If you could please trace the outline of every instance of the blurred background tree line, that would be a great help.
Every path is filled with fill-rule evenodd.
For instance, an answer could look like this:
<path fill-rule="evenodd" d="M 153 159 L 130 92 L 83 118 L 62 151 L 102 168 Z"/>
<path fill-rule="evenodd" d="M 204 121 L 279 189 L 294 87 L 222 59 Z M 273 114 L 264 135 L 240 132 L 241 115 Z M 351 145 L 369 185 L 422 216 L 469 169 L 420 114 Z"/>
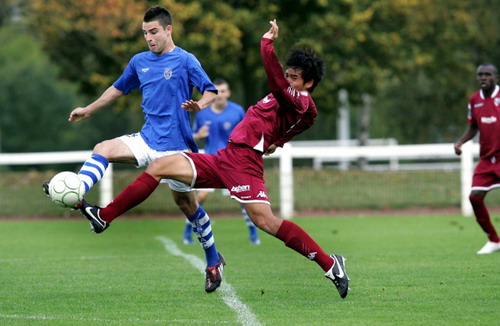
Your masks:
<path fill-rule="evenodd" d="M 369 134 L 371 138 L 395 138 L 401 143 L 452 142 L 461 135 L 466 126 L 467 97 L 478 88 L 475 76 L 476 66 L 484 61 L 499 65 L 500 23 L 499 0 L 458 1 L 454 0 L 268 0 L 175 1 L 171 0 L 0 0 L 0 152 L 15 152 L 66 150 L 89 150 L 98 141 L 138 130 L 143 123 L 139 91 L 123 97 L 112 107 L 102 110 L 90 120 L 77 124 L 66 122 L 72 108 L 90 103 L 119 77 L 133 54 L 148 50 L 141 31 L 143 14 L 148 7 L 158 4 L 170 10 L 174 19 L 174 43 L 196 55 L 211 78 L 222 77 L 230 81 L 233 91 L 233 100 L 248 108 L 268 92 L 259 54 L 259 40 L 268 27 L 268 21 L 277 17 L 281 33 L 276 46 L 278 55 L 283 61 L 290 47 L 308 46 L 320 53 L 326 60 L 327 74 L 313 96 L 321 113 L 313 129 L 302 135 L 300 139 L 337 139 L 338 93 L 342 88 L 348 91 L 350 101 L 352 130 L 356 130 L 363 114 L 363 99 L 370 98 Z"/>

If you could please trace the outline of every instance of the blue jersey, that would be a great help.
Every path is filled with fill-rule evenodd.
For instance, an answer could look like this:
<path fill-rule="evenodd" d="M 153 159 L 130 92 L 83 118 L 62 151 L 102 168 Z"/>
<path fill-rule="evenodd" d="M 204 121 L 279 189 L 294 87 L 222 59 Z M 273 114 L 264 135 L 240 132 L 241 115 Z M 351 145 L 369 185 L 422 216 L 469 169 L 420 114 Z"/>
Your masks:
<path fill-rule="evenodd" d="M 213 111 L 211 107 L 205 109 L 197 113 L 195 119 L 193 127 L 195 134 L 202 126 L 207 125 L 209 126 L 209 136 L 205 139 L 205 143 L 204 147 L 205 153 L 212 154 L 216 154 L 218 149 L 225 148 L 227 144 L 230 134 L 236 125 L 243 119 L 245 112 L 241 106 L 229 100 L 226 108 L 220 113 Z"/>
<path fill-rule="evenodd" d="M 149 51 L 136 54 L 130 61 L 122 75 L 113 85 L 113 86 L 127 95 L 132 89 L 140 89 L 142 93 L 142 109 L 145 115 L 145 122 L 141 130 L 141 134 L 146 143 L 153 149 L 159 151 L 191 149 L 193 152 L 197 152 L 197 147 L 192 135 L 189 113 L 181 108 L 181 103 L 191 99 L 194 86 L 202 94 L 206 91 L 217 91 L 198 61 L 195 56 L 176 46 L 173 51 L 159 56 Z"/>

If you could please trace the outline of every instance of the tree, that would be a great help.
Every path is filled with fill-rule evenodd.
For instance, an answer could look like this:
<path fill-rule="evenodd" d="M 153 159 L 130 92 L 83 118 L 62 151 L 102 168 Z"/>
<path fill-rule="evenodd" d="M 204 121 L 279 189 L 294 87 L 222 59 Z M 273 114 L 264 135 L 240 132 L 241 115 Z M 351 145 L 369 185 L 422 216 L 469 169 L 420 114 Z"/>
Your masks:
<path fill-rule="evenodd" d="M 0 42 L 1 46 L 0 54 L 0 150 L 4 152 L 20 152 L 43 151 L 68 148 L 70 144 L 65 135 L 67 128 L 67 110 L 77 101 L 75 85 L 60 82 L 57 77 L 58 73 L 56 68 L 43 53 L 39 42 L 27 33 L 27 29 L 19 25 L 9 25 L 0 28 Z"/>
<path fill-rule="evenodd" d="M 498 31 L 500 16 L 490 1 L 480 0 L 474 2 L 443 0 L 273 0 L 218 1 L 200 0 L 163 0 L 158 3 L 169 9 L 174 16 L 174 37 L 176 44 L 195 54 L 211 77 L 224 77 L 231 82 L 235 100 L 246 106 L 253 104 L 268 90 L 259 56 L 258 41 L 267 28 L 267 21 L 277 17 L 282 33 L 276 45 L 278 56 L 283 60 L 288 49 L 295 46 L 310 46 L 326 59 L 327 73 L 323 82 L 315 91 L 314 97 L 320 112 L 320 117 L 311 131 L 300 136 L 306 138 L 336 138 L 335 123 L 337 112 L 337 93 L 342 87 L 349 92 L 353 110 L 360 108 L 364 94 L 372 97 L 372 112 L 371 137 L 397 137 L 400 142 L 421 142 L 450 141 L 463 126 L 464 106 L 467 96 L 476 86 L 473 79 L 475 67 L 482 61 L 499 62 L 500 56 L 496 50 L 500 42 Z M 61 77 L 78 83 L 83 94 L 96 95 L 117 78 L 132 55 L 147 50 L 141 32 L 142 15 L 148 6 L 158 2 L 135 0 L 91 0 L 83 2 L 75 0 L 32 0 L 30 22 L 40 33 L 44 48 L 61 67 Z M 137 97 L 129 96 L 115 107 L 117 111 L 130 107 L 139 108 Z"/>

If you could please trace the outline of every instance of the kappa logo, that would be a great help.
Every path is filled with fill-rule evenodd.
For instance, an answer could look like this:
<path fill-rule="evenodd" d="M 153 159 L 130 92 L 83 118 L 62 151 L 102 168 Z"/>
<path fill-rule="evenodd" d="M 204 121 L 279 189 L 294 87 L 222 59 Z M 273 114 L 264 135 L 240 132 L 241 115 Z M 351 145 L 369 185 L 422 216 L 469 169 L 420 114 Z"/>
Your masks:
<path fill-rule="evenodd" d="M 170 68 L 165 68 L 164 71 L 163 75 L 166 80 L 168 80 L 172 77 L 173 73 L 173 70 Z"/>
<path fill-rule="evenodd" d="M 265 104 L 270 102 L 271 101 L 267 95 L 263 100 L 262 98 L 262 102 Z"/>
<path fill-rule="evenodd" d="M 310 252 L 307 257 L 308 259 L 313 260 L 314 260 L 317 254 L 317 252 Z"/>
<path fill-rule="evenodd" d="M 494 101 L 495 106 L 500 106 L 500 98 L 495 98 Z"/>
<path fill-rule="evenodd" d="M 264 191 L 260 191 L 258 195 L 257 194 L 257 198 L 261 197 L 262 198 L 268 198 Z"/>
<path fill-rule="evenodd" d="M 149 71 L 150 68 L 142 68 L 141 71 L 145 73 L 145 72 Z"/>
<path fill-rule="evenodd" d="M 241 193 L 239 192 L 249 191 L 250 189 L 250 185 L 239 185 L 237 186 L 233 186 L 231 190 L 232 192 Z"/>
<path fill-rule="evenodd" d="M 490 116 L 492 117 L 481 117 L 481 122 L 487 124 L 491 124 L 496 123 L 497 119 L 495 116 Z"/>

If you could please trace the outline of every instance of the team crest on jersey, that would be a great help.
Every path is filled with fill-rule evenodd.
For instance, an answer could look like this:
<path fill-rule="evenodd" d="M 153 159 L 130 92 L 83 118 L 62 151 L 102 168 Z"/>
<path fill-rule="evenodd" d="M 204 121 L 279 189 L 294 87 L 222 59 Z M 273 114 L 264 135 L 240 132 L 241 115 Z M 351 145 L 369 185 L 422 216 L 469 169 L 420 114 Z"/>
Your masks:
<path fill-rule="evenodd" d="M 495 106 L 500 106 L 500 98 L 495 98 L 494 101 Z"/>
<path fill-rule="evenodd" d="M 228 130 L 231 129 L 232 125 L 231 122 L 224 122 L 223 126 L 224 130 Z"/>
<path fill-rule="evenodd" d="M 172 69 L 170 68 L 165 68 L 163 74 L 165 79 L 168 80 L 172 77 L 173 73 Z"/>

